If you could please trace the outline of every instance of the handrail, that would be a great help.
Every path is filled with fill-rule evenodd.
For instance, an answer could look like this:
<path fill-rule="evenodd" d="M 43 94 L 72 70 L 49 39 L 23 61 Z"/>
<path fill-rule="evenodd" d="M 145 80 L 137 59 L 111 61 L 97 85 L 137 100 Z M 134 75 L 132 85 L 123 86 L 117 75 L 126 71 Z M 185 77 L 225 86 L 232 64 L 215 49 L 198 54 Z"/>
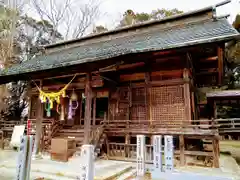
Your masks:
<path fill-rule="evenodd" d="M 196 131 L 196 133 L 200 133 L 200 131 L 203 133 L 210 133 L 214 134 L 216 133 L 220 134 L 232 132 L 240 132 L 240 118 L 229 118 L 227 119 L 211 119 L 189 120 L 179 120 L 171 122 L 168 121 L 170 120 L 152 120 L 150 123 L 150 120 L 111 120 L 107 122 L 106 121 L 106 125 L 105 129 L 111 131 L 119 131 L 117 132 L 123 131 L 121 132 L 129 131 L 130 129 L 139 131 L 140 130 L 143 132 L 147 131 L 155 132 L 159 131 L 159 129 L 170 132 L 175 132 L 177 131 L 187 133 L 194 133 L 191 131 Z"/>

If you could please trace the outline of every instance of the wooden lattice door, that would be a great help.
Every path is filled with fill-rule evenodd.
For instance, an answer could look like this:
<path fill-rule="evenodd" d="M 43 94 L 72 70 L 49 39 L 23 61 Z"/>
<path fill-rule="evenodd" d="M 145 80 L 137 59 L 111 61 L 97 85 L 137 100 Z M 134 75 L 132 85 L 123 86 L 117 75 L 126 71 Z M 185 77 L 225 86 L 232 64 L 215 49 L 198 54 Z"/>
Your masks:
<path fill-rule="evenodd" d="M 186 118 L 185 106 L 184 97 L 184 90 L 183 85 L 176 85 L 174 86 L 153 87 L 152 86 L 150 93 L 151 93 L 150 98 L 151 96 L 151 114 L 152 120 L 162 124 L 182 124 L 182 123 Z"/>

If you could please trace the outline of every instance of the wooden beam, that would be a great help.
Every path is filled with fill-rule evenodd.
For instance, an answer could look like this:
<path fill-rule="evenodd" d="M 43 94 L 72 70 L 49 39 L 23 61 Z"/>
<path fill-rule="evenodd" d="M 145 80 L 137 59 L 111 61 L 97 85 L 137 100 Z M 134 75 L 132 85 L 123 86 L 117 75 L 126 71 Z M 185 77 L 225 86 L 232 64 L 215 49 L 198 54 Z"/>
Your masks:
<path fill-rule="evenodd" d="M 172 76 L 179 78 L 181 78 L 183 73 L 183 70 L 181 69 L 179 70 L 163 71 L 155 71 L 150 73 L 150 76 L 153 77 L 161 76 L 164 77 L 174 77 Z M 131 81 L 144 80 L 145 78 L 145 72 L 141 72 L 143 73 L 125 74 L 121 74 L 120 77 L 120 81 L 122 82 Z"/>
<path fill-rule="evenodd" d="M 200 59 L 201 62 L 214 61 L 218 60 L 218 56 L 216 56 L 212 57 L 204 58 Z"/>
<path fill-rule="evenodd" d="M 84 144 L 88 144 L 90 140 L 91 123 L 91 110 L 92 100 L 92 96 L 91 79 L 91 75 L 89 72 L 86 77 L 85 92 L 86 99 L 85 108 L 84 125 Z"/>
<path fill-rule="evenodd" d="M 220 86 L 223 82 L 223 63 L 224 59 L 223 61 L 224 57 L 222 56 L 224 56 L 223 52 L 223 48 L 222 47 L 218 47 L 217 54 L 218 52 L 218 83 Z"/>

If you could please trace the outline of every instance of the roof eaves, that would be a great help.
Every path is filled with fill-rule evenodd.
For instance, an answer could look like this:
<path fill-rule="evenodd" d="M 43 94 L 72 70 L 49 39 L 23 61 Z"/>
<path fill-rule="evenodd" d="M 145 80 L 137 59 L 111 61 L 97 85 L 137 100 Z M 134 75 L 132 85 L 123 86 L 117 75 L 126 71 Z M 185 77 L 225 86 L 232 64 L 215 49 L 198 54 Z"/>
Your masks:
<path fill-rule="evenodd" d="M 127 26 L 119 28 L 105 32 L 99 33 L 97 34 L 93 34 L 82 37 L 75 39 L 64 41 L 52 44 L 46 45 L 44 47 L 45 49 L 49 48 L 53 48 L 58 46 L 72 44 L 70 43 L 75 43 L 84 40 L 86 40 L 112 34 L 124 31 L 129 30 L 135 29 L 141 27 L 146 27 L 152 25 L 158 24 L 166 22 L 183 18 L 200 13 L 208 12 L 209 11 L 213 10 L 213 8 L 212 6 L 199 10 L 197 10 L 189 12 L 164 18 L 160 20 L 153 20 L 141 23 L 135 24 L 136 25 Z"/>
<path fill-rule="evenodd" d="M 195 15 L 200 14 L 211 11 L 214 11 L 216 7 L 218 7 L 227 4 L 231 2 L 231 0 L 226 0 L 224 1 L 219 3 L 212 6 L 210 6 L 197 10 L 191 11 L 184 13 L 168 17 L 164 18 L 160 20 L 154 20 L 141 23 L 133 25 L 120 28 L 112 30 L 107 32 L 103 32 L 98 34 L 90 35 L 83 37 L 66 41 L 56 43 L 44 46 L 44 48 L 53 48 L 58 46 L 65 45 L 77 42 L 84 40 L 90 39 L 103 36 L 108 35 L 115 33 L 117 33 L 123 31 L 130 30 L 151 25 L 163 23 L 165 22 L 179 19 L 184 18 Z"/>

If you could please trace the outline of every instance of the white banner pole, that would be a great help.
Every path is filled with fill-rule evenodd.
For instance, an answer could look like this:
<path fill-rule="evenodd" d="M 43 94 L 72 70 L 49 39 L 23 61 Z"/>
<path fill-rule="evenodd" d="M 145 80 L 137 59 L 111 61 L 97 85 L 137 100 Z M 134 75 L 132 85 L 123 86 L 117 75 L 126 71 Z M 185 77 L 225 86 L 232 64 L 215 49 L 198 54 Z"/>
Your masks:
<path fill-rule="evenodd" d="M 82 180 L 94 180 L 94 146 L 92 145 L 83 145 L 81 149 L 81 154 L 80 175 L 79 179 Z"/>
<path fill-rule="evenodd" d="M 165 136 L 164 139 L 165 140 L 164 144 L 164 148 L 165 162 L 165 172 L 172 172 L 174 167 L 174 155 L 173 148 L 174 150 L 173 143 L 173 136 Z"/>
<path fill-rule="evenodd" d="M 155 179 L 160 178 L 160 174 L 162 171 L 162 136 L 160 135 L 157 135 L 153 136 L 153 156 L 154 166 L 152 174 L 152 178 Z"/>
<path fill-rule="evenodd" d="M 17 165 L 17 169 L 16 180 L 25 180 L 26 176 L 26 157 L 27 153 L 28 137 L 26 136 L 22 136 L 21 138 L 19 152 Z"/>
<path fill-rule="evenodd" d="M 137 177 L 139 178 L 143 178 L 145 174 L 145 150 L 146 152 L 145 145 L 145 136 L 143 135 L 137 135 Z"/>

